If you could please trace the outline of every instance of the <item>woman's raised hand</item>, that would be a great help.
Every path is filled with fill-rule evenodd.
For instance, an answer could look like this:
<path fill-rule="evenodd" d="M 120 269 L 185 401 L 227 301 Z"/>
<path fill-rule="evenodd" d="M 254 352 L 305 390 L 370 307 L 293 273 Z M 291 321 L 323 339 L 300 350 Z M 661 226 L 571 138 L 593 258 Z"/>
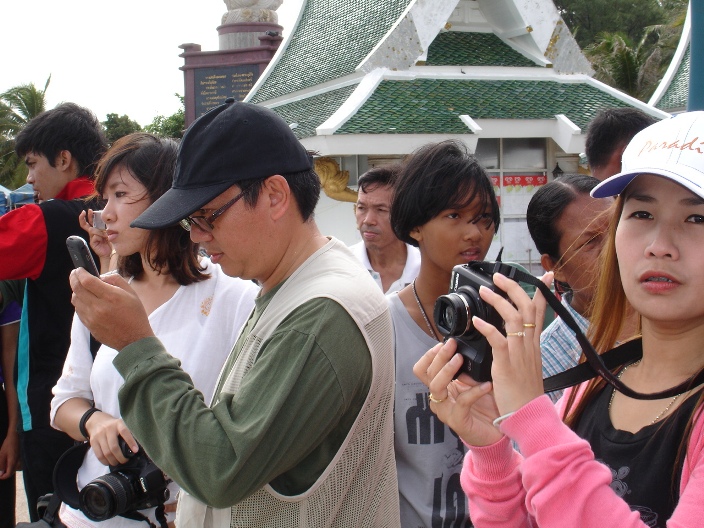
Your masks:
<path fill-rule="evenodd" d="M 79 216 L 79 223 L 82 229 L 90 235 L 90 246 L 95 253 L 101 260 L 105 258 L 109 259 L 112 252 L 112 246 L 109 241 L 105 230 L 96 228 L 92 226 L 93 218 L 93 210 L 88 208 L 88 212 L 82 211 Z"/>
<path fill-rule="evenodd" d="M 82 229 L 90 235 L 89 242 L 93 251 L 99 258 L 100 262 L 99 266 L 101 275 L 111 270 L 111 261 L 113 248 L 111 244 L 108 240 L 106 230 L 93 227 L 93 217 L 94 211 L 88 208 L 88 212 L 82 211 L 79 216 L 79 223 Z"/>
<path fill-rule="evenodd" d="M 479 293 L 482 299 L 496 310 L 505 323 L 506 336 L 493 326 L 474 316 L 473 323 L 476 329 L 486 337 L 492 348 L 493 359 L 492 374 L 494 396 L 499 413 L 503 415 L 516 411 L 535 398 L 543 394 L 542 363 L 540 348 L 540 336 L 547 303 L 538 289 L 533 299 L 529 297 L 517 282 L 497 273 L 493 275 L 494 284 L 507 293 L 509 300 L 485 287 L 480 288 Z M 553 273 L 546 273 L 541 280 L 547 285 L 552 284 Z"/>

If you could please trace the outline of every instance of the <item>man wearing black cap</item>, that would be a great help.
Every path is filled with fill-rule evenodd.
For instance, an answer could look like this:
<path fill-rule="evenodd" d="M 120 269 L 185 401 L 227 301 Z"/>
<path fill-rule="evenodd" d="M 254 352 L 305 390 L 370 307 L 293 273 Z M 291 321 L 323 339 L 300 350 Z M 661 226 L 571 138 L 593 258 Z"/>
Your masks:
<path fill-rule="evenodd" d="M 183 371 L 153 335 L 143 307 L 124 280 L 114 274 L 101 280 L 79 270 L 72 275 L 73 301 L 79 316 L 98 340 L 121 351 L 113 362 L 126 381 L 120 393 L 120 406 L 125 422 L 160 468 L 183 487 L 176 522 L 179 528 L 194 526 L 399 526 L 398 500 L 393 449 L 393 354 L 391 322 L 382 293 L 342 242 L 322 236 L 312 217 L 321 186 L 312 168 L 312 160 L 283 120 L 270 110 L 252 104 L 228 102 L 195 121 L 182 140 L 172 189 L 145 211 L 132 225 L 150 230 L 178 223 L 190 228 L 192 237 L 227 274 L 257 281 L 262 288 L 254 310 L 224 366 L 213 401 L 209 407 Z"/>

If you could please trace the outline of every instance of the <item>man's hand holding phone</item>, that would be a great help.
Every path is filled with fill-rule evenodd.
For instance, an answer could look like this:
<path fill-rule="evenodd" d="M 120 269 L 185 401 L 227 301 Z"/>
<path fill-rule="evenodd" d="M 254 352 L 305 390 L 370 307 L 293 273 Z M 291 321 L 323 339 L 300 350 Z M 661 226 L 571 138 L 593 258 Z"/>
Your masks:
<path fill-rule="evenodd" d="M 67 247 L 76 268 L 70 275 L 70 283 L 73 291 L 72 302 L 80 319 L 98 341 L 118 350 L 140 339 L 154 335 L 149 323 L 144 307 L 134 291 L 119 274 L 108 274 L 100 276 L 87 244 L 83 238 L 76 236 L 67 238 Z"/>
<path fill-rule="evenodd" d="M 96 278 L 83 269 L 79 268 L 72 271 L 70 275 L 70 284 L 73 291 L 72 302 L 80 319 L 98 341 L 118 351 L 130 344 L 146 337 L 154 336 L 145 310 L 140 299 L 124 278 L 115 273 L 109 273 Z"/>

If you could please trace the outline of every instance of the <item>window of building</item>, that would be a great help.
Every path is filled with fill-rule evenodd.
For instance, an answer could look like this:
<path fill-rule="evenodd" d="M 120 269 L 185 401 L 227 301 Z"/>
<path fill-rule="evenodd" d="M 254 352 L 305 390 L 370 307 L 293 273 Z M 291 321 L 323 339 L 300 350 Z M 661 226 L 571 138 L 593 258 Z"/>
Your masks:
<path fill-rule="evenodd" d="M 492 179 L 501 210 L 501 225 L 487 256 L 487 260 L 494 260 L 503 246 L 502 260 L 519 263 L 535 274 L 541 274 L 540 257 L 530 237 L 526 222 L 526 212 L 529 201 L 539 186 L 548 182 L 547 158 L 547 142 L 545 138 L 479 138 L 477 145 L 475 155 Z"/>

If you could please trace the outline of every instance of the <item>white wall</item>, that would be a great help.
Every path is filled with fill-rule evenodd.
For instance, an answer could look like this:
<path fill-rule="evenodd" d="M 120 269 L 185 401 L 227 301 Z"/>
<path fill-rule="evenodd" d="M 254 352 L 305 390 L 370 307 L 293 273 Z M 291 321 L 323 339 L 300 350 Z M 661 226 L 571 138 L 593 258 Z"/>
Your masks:
<path fill-rule="evenodd" d="M 357 229 L 353 209 L 353 203 L 349 202 L 341 202 L 330 198 L 321 191 L 321 197 L 315 211 L 315 218 L 318 226 L 323 235 L 330 236 L 334 236 L 348 245 L 351 245 L 362 240 Z"/>

